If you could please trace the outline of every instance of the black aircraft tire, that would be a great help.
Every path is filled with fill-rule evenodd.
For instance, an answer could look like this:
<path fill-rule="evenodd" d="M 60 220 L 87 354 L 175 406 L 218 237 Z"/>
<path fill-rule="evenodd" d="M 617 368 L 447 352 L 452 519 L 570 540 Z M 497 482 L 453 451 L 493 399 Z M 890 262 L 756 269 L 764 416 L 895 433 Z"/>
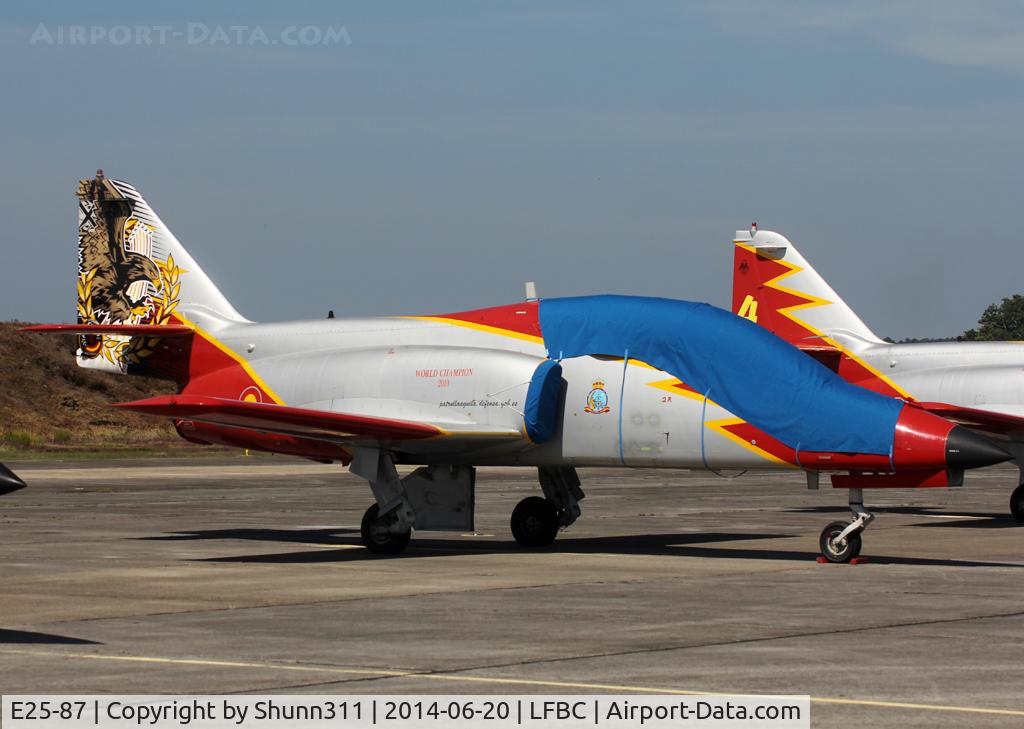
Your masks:
<path fill-rule="evenodd" d="M 829 524 L 823 529 L 819 538 L 819 545 L 822 555 L 831 563 L 847 563 L 860 555 L 862 545 L 861 533 L 856 531 L 848 535 L 841 549 L 836 549 L 832 544 L 832 539 L 849 526 L 849 522 L 836 521 Z"/>
<path fill-rule="evenodd" d="M 540 548 L 550 546 L 554 541 L 559 528 L 559 521 L 557 512 L 553 505 L 544 498 L 534 496 L 523 499 L 513 510 L 510 521 L 512 534 L 518 543 L 522 546 L 530 548 Z"/>
<path fill-rule="evenodd" d="M 1017 522 L 1024 523 L 1024 485 L 1020 485 L 1014 489 L 1011 495 L 1010 502 L 1010 510 L 1013 517 Z"/>
<path fill-rule="evenodd" d="M 367 509 L 362 519 L 360 532 L 363 543 L 370 552 L 381 555 L 397 555 L 405 550 L 411 540 L 411 529 L 396 533 L 389 531 L 387 523 L 379 517 L 379 507 L 376 503 Z"/>

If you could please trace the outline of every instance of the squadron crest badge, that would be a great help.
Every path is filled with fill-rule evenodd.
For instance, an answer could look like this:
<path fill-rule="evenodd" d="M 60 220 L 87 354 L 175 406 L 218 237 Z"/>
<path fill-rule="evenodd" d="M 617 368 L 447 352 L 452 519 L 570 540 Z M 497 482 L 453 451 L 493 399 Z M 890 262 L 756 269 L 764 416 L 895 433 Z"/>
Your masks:
<path fill-rule="evenodd" d="M 609 400 L 608 395 L 605 389 L 605 383 L 599 380 L 592 383 L 592 387 L 587 396 L 586 405 L 584 409 L 586 413 L 599 414 L 610 412 Z"/>

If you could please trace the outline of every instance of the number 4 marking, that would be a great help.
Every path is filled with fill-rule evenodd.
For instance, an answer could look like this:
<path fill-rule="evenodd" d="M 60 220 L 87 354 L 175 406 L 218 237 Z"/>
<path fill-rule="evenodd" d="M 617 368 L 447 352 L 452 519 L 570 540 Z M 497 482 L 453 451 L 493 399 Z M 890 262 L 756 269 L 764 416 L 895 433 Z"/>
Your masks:
<path fill-rule="evenodd" d="M 747 319 L 754 323 L 757 323 L 757 311 L 758 301 L 751 295 L 747 295 L 741 305 L 737 314 L 739 316 Z"/>

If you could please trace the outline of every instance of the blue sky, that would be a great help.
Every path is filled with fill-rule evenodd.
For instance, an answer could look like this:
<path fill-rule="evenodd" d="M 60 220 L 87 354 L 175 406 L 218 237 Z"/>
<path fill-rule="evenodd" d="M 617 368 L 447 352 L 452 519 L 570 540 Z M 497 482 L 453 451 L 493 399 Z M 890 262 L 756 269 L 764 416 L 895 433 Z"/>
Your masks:
<path fill-rule="evenodd" d="M 530 279 L 544 296 L 607 292 L 668 296 L 728 305 L 732 233 L 753 221 L 787 235 L 877 333 L 894 337 L 954 335 L 971 326 L 988 303 L 1021 290 L 1024 248 L 1017 240 L 1024 179 L 1024 5 L 998 2 L 646 2 L 225 3 L 212 10 L 204 3 L 31 3 L 0 10 L 4 174 L 0 187 L 6 231 L 0 286 L 0 318 L 66 322 L 74 316 L 75 181 L 99 168 L 136 186 L 242 313 L 255 320 L 398 313 L 437 313 L 514 301 Z M 208 29 L 241 25 L 276 39 L 287 26 L 343 27 L 349 42 L 315 46 L 201 42 L 53 44 L 30 41 L 39 28 L 167 25 L 184 32 L 191 25 Z"/>

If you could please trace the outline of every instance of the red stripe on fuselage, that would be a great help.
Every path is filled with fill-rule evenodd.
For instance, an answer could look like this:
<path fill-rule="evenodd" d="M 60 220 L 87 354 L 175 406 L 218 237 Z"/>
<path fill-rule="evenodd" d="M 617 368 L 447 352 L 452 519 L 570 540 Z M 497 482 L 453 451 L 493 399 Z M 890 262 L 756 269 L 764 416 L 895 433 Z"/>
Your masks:
<path fill-rule="evenodd" d="M 240 362 L 241 356 L 231 354 L 212 340 L 212 336 L 197 330 L 191 337 L 165 340 L 169 346 L 161 346 L 153 357 L 144 361 L 146 367 L 177 380 L 180 394 L 207 395 L 239 400 L 254 399 L 260 402 L 284 404 L 246 370 Z M 202 444 L 214 444 L 246 449 L 272 452 L 323 461 L 334 460 L 346 465 L 352 458 L 346 448 L 318 439 L 263 432 L 247 428 L 234 428 L 176 418 L 174 424 L 179 434 L 187 440 Z"/>
<path fill-rule="evenodd" d="M 212 335 L 192 327 L 192 335 L 163 338 L 154 343 L 152 355 L 142 358 L 137 365 L 132 365 L 139 373 L 172 379 L 178 384 L 178 392 L 182 394 L 212 395 L 225 398 L 283 404 L 262 382 L 247 371 L 241 356 L 233 353 L 215 341 Z M 186 324 L 173 317 L 175 324 Z"/>
<path fill-rule="evenodd" d="M 892 471 L 892 463 L 888 455 L 855 453 L 799 451 L 799 452 L 747 422 L 732 424 L 726 424 L 719 426 L 758 449 L 764 451 L 789 464 L 812 470 L 839 470 L 856 469 L 870 471 Z M 944 460 L 933 466 L 938 467 L 944 464 Z"/>
<path fill-rule="evenodd" d="M 529 301 L 516 304 L 505 305 L 461 312 L 439 315 L 438 318 L 448 319 L 505 330 L 519 334 L 535 337 L 542 337 L 539 321 L 539 301 Z"/>

